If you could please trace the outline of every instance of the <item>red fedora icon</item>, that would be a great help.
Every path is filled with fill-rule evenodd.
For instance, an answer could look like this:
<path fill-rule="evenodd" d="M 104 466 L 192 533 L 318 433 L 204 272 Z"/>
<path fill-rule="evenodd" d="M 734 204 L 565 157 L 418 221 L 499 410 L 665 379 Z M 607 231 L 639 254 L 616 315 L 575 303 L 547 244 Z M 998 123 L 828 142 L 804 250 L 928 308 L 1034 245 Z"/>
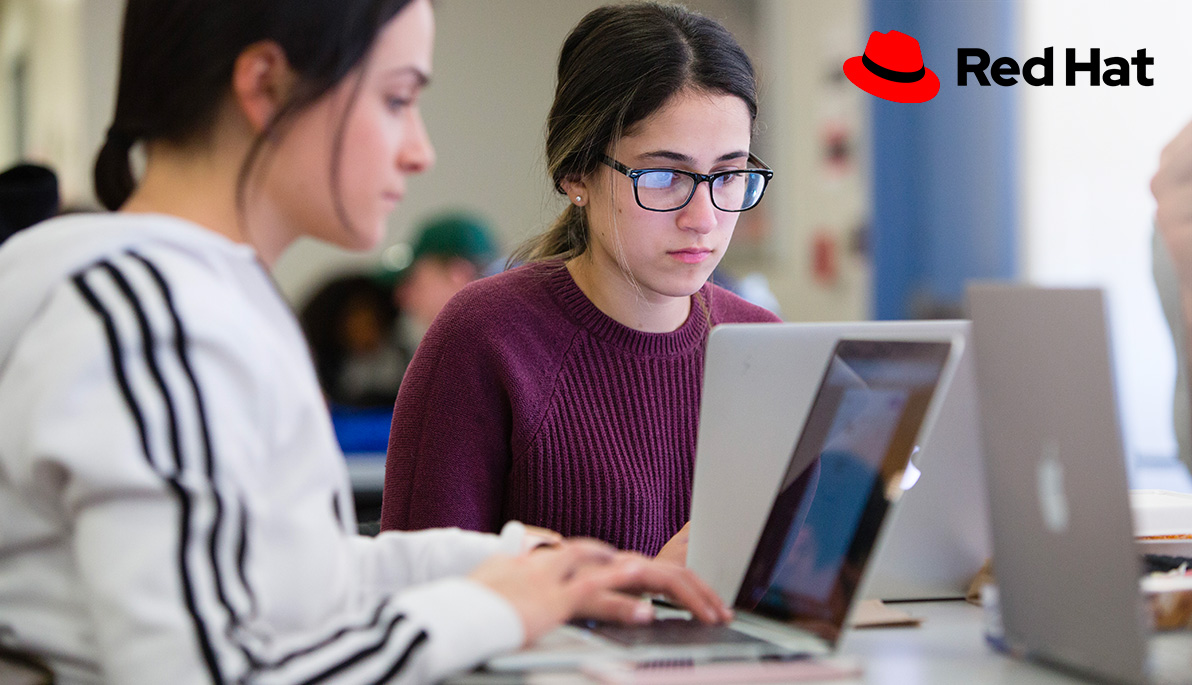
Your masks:
<path fill-rule="evenodd" d="M 850 58 L 843 65 L 844 73 L 853 84 L 876 97 L 900 103 L 919 103 L 932 99 L 938 92 L 941 85 L 937 75 L 924 66 L 918 41 L 910 36 L 894 30 L 884 34 L 876 31 L 871 33 L 863 55 Z"/>

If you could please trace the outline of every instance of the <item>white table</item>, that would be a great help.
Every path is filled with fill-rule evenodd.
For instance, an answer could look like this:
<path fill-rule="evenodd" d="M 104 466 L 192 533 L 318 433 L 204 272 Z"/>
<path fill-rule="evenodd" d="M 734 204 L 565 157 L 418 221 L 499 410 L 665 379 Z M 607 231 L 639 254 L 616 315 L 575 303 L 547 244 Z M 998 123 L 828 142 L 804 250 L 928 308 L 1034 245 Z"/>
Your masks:
<path fill-rule="evenodd" d="M 847 632 L 839 647 L 839 654 L 861 663 L 863 674 L 855 679 L 829 681 L 838 684 L 906 685 L 1048 685 L 1080 683 L 1085 681 L 1045 667 L 1011 658 L 995 651 L 986 644 L 983 635 L 984 616 L 981 608 L 958 601 L 897 603 L 897 607 L 922 620 L 918 627 L 875 628 L 855 629 Z M 538 674 L 528 679 L 488 674 L 467 674 L 448 681 L 456 685 L 493 685 L 518 682 L 562 684 L 591 682 L 578 674 L 572 673 Z"/>
<path fill-rule="evenodd" d="M 900 603 L 896 606 L 923 620 L 920 627 L 860 629 L 847 632 L 840 646 L 840 654 L 858 659 L 864 669 L 863 677 L 849 682 L 886 685 L 954 683 L 963 685 L 1008 684 L 1022 685 L 1085 682 L 1054 670 L 1011 658 L 992 649 L 984 640 L 984 617 L 982 608 L 961 601 Z"/>

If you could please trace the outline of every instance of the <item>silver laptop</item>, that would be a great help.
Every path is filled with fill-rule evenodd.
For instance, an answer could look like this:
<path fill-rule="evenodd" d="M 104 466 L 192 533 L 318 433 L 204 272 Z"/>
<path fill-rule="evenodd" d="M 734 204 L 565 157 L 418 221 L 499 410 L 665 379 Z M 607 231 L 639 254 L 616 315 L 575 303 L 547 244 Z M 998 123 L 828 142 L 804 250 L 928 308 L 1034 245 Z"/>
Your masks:
<path fill-rule="evenodd" d="M 1134 543 L 1122 436 L 1120 431 L 1104 299 L 1100 289 L 1065 290 L 1003 285 L 978 285 L 968 289 L 982 418 L 996 573 L 1006 641 L 1011 648 L 1037 660 L 1100 679 L 1126 683 L 1191 680 L 1192 638 L 1188 633 L 1151 638 L 1139 588 L 1141 566 Z"/>
<path fill-rule="evenodd" d="M 563 628 L 528 650 L 492 660 L 486 665 L 493 670 L 574 666 L 604 660 L 647 662 L 682 659 L 695 661 L 825 654 L 833 648 L 841 634 L 891 499 L 896 497 L 921 427 L 933 408 L 937 385 L 956 367 L 952 342 L 840 340 L 822 368 L 816 392 L 798 440 L 788 452 L 787 463 L 765 491 L 753 495 L 770 503 L 733 605 L 738 618 L 729 626 L 704 626 L 679 612 L 647 626 L 579 624 Z"/>
<path fill-rule="evenodd" d="M 972 578 L 991 555 L 971 355 L 965 345 L 970 325 L 965 321 L 870 322 L 721 325 L 712 332 L 708 345 L 693 491 L 692 524 L 687 563 L 727 601 L 734 599 L 770 505 L 756 493 L 769 491 L 780 478 L 813 399 L 822 369 L 838 340 L 845 338 L 955 341 L 956 372 L 940 384 L 941 400 L 936 418 L 928 417 L 905 485 L 914 485 L 891 510 L 863 588 L 864 597 L 898 600 L 964 597 Z"/>

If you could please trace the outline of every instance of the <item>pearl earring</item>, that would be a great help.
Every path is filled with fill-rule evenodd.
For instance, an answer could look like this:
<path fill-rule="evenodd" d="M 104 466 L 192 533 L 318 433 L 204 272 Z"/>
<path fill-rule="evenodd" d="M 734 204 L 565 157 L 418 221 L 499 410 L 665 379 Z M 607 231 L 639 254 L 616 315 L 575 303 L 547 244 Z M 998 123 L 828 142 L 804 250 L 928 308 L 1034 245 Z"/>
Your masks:
<path fill-rule="evenodd" d="M 575 200 L 578 202 L 582 201 L 582 200 L 581 196 L 577 195 L 576 197 L 575 195 Z"/>

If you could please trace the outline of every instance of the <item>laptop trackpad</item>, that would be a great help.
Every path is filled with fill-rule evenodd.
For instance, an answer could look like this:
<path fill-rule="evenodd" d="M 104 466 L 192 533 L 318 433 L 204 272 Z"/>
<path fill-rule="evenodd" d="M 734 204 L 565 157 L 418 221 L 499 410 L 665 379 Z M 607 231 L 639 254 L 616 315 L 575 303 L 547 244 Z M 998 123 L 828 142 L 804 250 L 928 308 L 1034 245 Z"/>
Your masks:
<path fill-rule="evenodd" d="M 750 644 L 765 645 L 772 644 L 767 641 L 745 634 L 725 625 L 707 625 L 691 619 L 670 618 L 657 620 L 649 624 L 632 626 L 598 622 L 584 622 L 579 625 L 616 644 L 626 647 L 676 645 L 691 646 L 737 644 Z"/>

